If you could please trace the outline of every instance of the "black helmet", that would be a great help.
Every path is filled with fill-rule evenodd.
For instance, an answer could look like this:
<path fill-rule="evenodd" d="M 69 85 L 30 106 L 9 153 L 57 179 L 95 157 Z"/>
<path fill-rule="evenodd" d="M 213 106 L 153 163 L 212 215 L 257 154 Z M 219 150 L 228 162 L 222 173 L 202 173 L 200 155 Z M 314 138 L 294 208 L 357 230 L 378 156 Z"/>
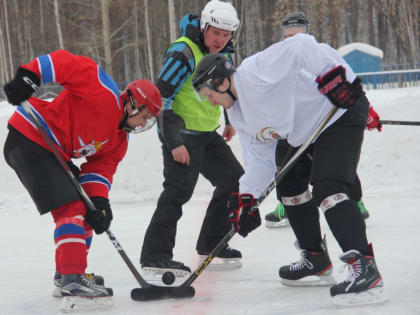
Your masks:
<path fill-rule="evenodd" d="M 217 90 L 218 87 L 223 83 L 224 79 L 229 78 L 234 71 L 235 73 L 235 69 L 229 60 L 222 54 L 216 53 L 207 55 L 201 59 L 197 66 L 194 74 L 192 80 L 192 84 L 196 92 L 199 92 L 202 87 L 206 86 L 212 90 Z"/>
<path fill-rule="evenodd" d="M 294 13 L 290 13 L 285 16 L 282 23 L 282 27 L 285 28 L 296 26 L 304 26 L 308 27 L 309 26 L 309 22 L 304 13 L 302 12 L 292 12 Z"/>

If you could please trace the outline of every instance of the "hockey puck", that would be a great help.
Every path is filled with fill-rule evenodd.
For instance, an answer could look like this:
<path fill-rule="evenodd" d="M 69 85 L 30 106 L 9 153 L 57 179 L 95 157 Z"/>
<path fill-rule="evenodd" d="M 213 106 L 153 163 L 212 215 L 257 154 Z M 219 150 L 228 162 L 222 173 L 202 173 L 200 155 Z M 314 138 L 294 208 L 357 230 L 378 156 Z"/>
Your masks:
<path fill-rule="evenodd" d="M 162 282 L 167 285 L 170 285 L 174 283 L 175 281 L 175 274 L 169 271 L 165 272 L 162 276 Z"/>

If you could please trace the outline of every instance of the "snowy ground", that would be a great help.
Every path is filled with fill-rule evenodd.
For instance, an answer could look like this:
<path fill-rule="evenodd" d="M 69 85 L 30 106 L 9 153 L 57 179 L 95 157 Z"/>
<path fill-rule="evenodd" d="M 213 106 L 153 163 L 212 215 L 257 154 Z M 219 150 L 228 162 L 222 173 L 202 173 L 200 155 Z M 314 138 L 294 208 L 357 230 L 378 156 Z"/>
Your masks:
<path fill-rule="evenodd" d="M 205 272 L 195 281 L 196 296 L 189 300 L 172 300 L 142 303 L 132 301 L 129 295 L 132 288 L 139 286 L 107 237 L 103 235 L 95 238 L 90 255 L 88 271 L 103 275 L 108 285 L 113 287 L 115 304 L 112 309 L 94 313 L 109 314 L 176 314 L 225 315 L 244 314 L 250 315 L 287 314 L 354 314 L 420 314 L 420 289 L 419 252 L 420 234 L 419 230 L 420 174 L 420 127 L 386 125 L 381 133 L 367 131 L 359 171 L 364 189 L 364 201 L 372 216 L 367 220 L 368 238 L 373 242 L 378 265 L 384 279 L 386 294 L 391 300 L 385 305 L 339 308 L 333 305 L 327 288 L 294 288 L 281 286 L 278 276 L 278 267 L 298 258 L 298 253 L 293 246 L 294 238 L 290 228 L 269 230 L 262 226 L 245 239 L 235 236 L 230 245 L 243 251 L 243 269 L 231 272 Z M 4 160 L 0 158 L 0 238 L 1 246 L 0 269 L 1 275 L 0 314 L 59 314 L 59 301 L 51 297 L 54 266 L 53 224 L 50 216 L 39 216 L 28 195 Z M 118 170 L 111 194 L 111 198 L 115 217 L 111 229 L 137 268 L 143 237 L 162 187 L 160 144 L 154 131 L 132 136 L 128 154 Z M 194 268 L 197 263 L 195 244 L 204 212 L 212 190 L 210 184 L 201 178 L 193 198 L 184 208 L 184 215 L 179 224 L 175 257 Z M 420 120 L 420 87 L 367 92 L 372 104 L 384 120 Z M 348 274 L 338 272 L 341 265 L 337 257 L 341 252 L 322 217 L 322 225 L 329 241 L 329 250 L 335 267 L 334 274 L 340 281 Z M 0 105 L 0 141 L 4 143 L 7 120 L 14 108 L 3 101 Z M 277 204 L 273 193 L 262 205 L 260 214 L 265 215 Z M 232 143 L 235 152 L 239 154 L 237 138 Z"/>

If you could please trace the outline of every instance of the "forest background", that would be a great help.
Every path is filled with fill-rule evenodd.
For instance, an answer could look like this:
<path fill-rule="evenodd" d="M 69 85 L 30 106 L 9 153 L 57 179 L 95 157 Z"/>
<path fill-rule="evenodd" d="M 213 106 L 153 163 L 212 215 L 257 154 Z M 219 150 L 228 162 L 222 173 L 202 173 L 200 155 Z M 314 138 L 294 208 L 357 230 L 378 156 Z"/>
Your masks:
<path fill-rule="evenodd" d="M 66 49 L 75 54 L 81 54 L 91 57 L 113 76 L 122 89 L 126 83 L 138 78 L 155 79 L 162 65 L 166 50 L 169 44 L 179 36 L 178 22 L 181 17 L 189 13 L 200 14 L 208 0 L 0 0 L 0 86 L 10 80 L 14 75 L 17 67 L 37 56 L 62 48 Z M 419 67 L 420 57 L 420 0 L 232 0 L 231 2 L 237 10 L 241 24 L 234 37 L 235 64 L 239 64 L 243 59 L 281 39 L 281 21 L 286 14 L 297 10 L 305 13 L 310 22 L 310 32 L 321 42 L 326 42 L 336 49 L 350 42 L 363 42 L 379 48 L 384 52 L 382 63 L 384 69 L 397 66 Z"/>

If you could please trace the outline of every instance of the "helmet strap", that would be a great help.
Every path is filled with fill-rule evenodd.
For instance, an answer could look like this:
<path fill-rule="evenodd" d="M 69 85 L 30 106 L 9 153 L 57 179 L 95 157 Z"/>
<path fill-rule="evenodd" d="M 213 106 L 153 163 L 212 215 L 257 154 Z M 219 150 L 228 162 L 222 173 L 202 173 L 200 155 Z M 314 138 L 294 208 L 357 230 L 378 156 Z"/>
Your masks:
<path fill-rule="evenodd" d="M 236 97 L 231 90 L 231 82 L 230 78 L 225 78 L 228 80 L 229 84 L 228 89 L 225 91 L 220 93 L 227 93 L 233 100 L 234 101 L 238 100 L 237 99 Z M 218 92 L 220 92 L 217 89 L 215 90 Z"/>
<path fill-rule="evenodd" d="M 128 118 L 128 114 L 126 111 L 120 121 L 118 128 L 118 129 L 122 129 L 125 128 Z"/>
<path fill-rule="evenodd" d="M 229 86 L 229 89 L 225 92 L 228 93 L 230 95 L 234 102 L 235 101 L 236 101 L 237 98 L 235 96 L 232 92 Z"/>

